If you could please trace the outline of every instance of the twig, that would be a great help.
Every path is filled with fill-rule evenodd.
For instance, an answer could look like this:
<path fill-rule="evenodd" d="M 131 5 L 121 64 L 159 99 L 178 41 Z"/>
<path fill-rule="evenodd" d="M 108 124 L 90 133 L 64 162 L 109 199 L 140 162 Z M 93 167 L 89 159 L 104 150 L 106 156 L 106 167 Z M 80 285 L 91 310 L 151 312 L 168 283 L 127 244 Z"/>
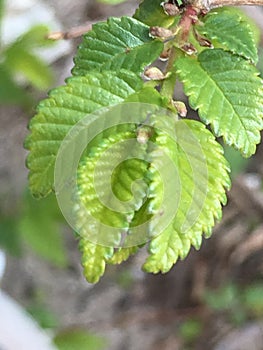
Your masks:
<path fill-rule="evenodd" d="M 244 5 L 257 6 L 263 6 L 263 0 L 208 0 L 208 1 L 210 8 L 213 8 L 223 6 L 240 6 Z"/>
<path fill-rule="evenodd" d="M 81 36 L 92 29 L 92 25 L 93 24 L 89 23 L 81 26 L 71 28 L 69 31 L 65 32 L 60 31 L 56 32 L 53 32 L 47 35 L 47 38 L 53 40 L 59 40 L 64 39 L 66 40 L 76 38 Z"/>
<path fill-rule="evenodd" d="M 241 6 L 245 5 L 252 6 L 263 6 L 263 0 L 188 0 L 187 3 L 192 6 L 204 12 L 209 11 L 214 8 L 225 6 Z"/>

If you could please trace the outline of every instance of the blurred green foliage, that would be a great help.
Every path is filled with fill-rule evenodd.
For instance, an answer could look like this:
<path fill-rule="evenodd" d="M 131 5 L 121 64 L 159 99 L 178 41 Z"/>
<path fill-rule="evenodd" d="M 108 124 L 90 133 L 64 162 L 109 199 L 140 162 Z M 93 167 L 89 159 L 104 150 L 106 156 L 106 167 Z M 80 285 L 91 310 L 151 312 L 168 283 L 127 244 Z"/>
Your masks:
<path fill-rule="evenodd" d="M 4 0 L 0 0 L 0 22 L 2 20 L 4 9 Z"/>
<path fill-rule="evenodd" d="M 65 267 L 67 264 L 67 257 L 62 234 L 64 219 L 57 204 L 55 196 L 50 196 L 41 201 L 38 201 L 32 197 L 27 190 L 20 203 L 20 208 L 14 210 L 12 216 L 0 215 L 0 246 L 12 255 L 21 255 L 23 251 L 23 246 L 29 247 L 40 257 L 45 259 L 58 267 Z"/>
<path fill-rule="evenodd" d="M 262 283 L 257 283 L 250 285 L 246 287 L 242 294 L 242 298 L 243 304 L 248 314 L 249 314 L 253 317 L 263 317 L 263 283 L 261 282 Z"/>
<path fill-rule="evenodd" d="M 18 223 L 18 230 L 23 240 L 37 255 L 46 259 L 58 267 L 65 267 L 67 264 L 67 259 L 61 230 L 64 219 L 58 206 L 55 195 L 51 195 L 42 201 L 38 201 L 31 196 L 29 192 L 26 192 L 23 201 L 22 209 Z"/>
<path fill-rule="evenodd" d="M 54 41 L 46 39 L 46 37 L 49 31 L 48 27 L 43 25 L 36 25 L 24 33 L 21 33 L 21 36 L 7 46 L 3 46 L 0 34 L 0 53 L 1 57 L 0 66 L 0 104 L 10 105 L 13 104 L 20 105 L 24 107 L 30 107 L 33 103 L 31 96 L 23 87 L 25 85 L 30 85 L 35 88 L 40 90 L 44 90 L 50 87 L 53 80 L 53 74 L 51 68 L 39 57 L 38 50 L 41 48 L 48 47 L 54 44 Z M 0 29 L 1 27 L 1 20 L 4 15 L 4 1 L 0 0 Z"/>
<path fill-rule="evenodd" d="M 54 339 L 55 344 L 59 350 L 101 350 L 106 349 L 106 343 L 104 339 L 98 336 L 92 334 L 84 330 L 78 329 L 73 330 L 65 331 L 58 334 Z"/>
<path fill-rule="evenodd" d="M 2 214 L 1 216 L 0 214 L 0 248 L 2 248 L 7 252 L 12 255 L 16 255 L 17 256 L 21 255 L 22 250 L 21 249 L 21 240 L 19 234 L 18 236 L 17 227 L 17 223 L 13 216 L 7 216 Z"/>
<path fill-rule="evenodd" d="M 127 0 L 97 0 L 97 2 L 98 2 L 110 5 L 116 5 L 124 2 Z"/>
<path fill-rule="evenodd" d="M 134 283 L 134 277 L 133 277 L 131 272 L 129 269 L 125 269 L 125 270 L 119 272 L 117 275 L 116 281 L 119 286 L 124 289 L 129 290 L 132 286 Z"/>
<path fill-rule="evenodd" d="M 216 290 L 207 290 L 204 301 L 211 309 L 217 312 L 221 311 L 228 316 L 229 321 L 238 326 L 241 325 L 251 318 L 258 318 L 263 317 L 263 283 L 254 282 L 253 284 L 243 287 L 236 285 L 238 284 L 228 283 L 226 284 Z"/>
<path fill-rule="evenodd" d="M 202 321 L 198 319 L 190 318 L 181 324 L 179 328 L 179 332 L 178 335 L 183 339 L 185 346 L 192 345 L 201 334 L 203 330 L 203 326 Z"/>
<path fill-rule="evenodd" d="M 38 323 L 41 328 L 46 329 L 53 329 L 58 327 L 59 326 L 59 322 L 57 317 L 54 312 L 49 309 L 45 302 L 46 298 L 46 295 L 40 290 L 35 290 L 31 301 L 27 307 L 26 310 Z"/>
<path fill-rule="evenodd" d="M 239 151 L 236 150 L 232 147 L 231 147 L 224 145 L 224 153 L 225 157 L 229 163 L 231 168 L 231 172 L 230 175 L 232 179 L 232 180 L 239 174 L 243 172 L 244 172 L 248 165 L 251 160 L 251 159 L 246 158 L 242 157 L 242 156 Z"/>

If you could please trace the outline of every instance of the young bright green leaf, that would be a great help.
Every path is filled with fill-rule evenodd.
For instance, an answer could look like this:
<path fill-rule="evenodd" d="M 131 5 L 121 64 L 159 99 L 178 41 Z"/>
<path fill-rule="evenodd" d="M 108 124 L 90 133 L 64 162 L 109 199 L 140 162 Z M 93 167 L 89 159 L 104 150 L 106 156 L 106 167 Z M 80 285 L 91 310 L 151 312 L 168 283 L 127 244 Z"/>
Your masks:
<path fill-rule="evenodd" d="M 245 15 L 241 16 L 239 11 L 227 8 L 223 8 L 223 9 L 211 11 L 204 19 L 204 25 L 200 25 L 197 27 L 198 31 L 212 41 L 217 46 L 219 43 L 225 49 L 233 53 L 251 60 L 255 65 L 258 61 L 257 46 L 256 42 L 257 38 L 249 21 L 245 19 Z"/>
<path fill-rule="evenodd" d="M 161 6 L 162 0 L 144 0 L 136 11 L 133 17 L 147 25 L 152 26 L 170 27 L 174 22 L 175 21 L 173 17 L 166 14 Z"/>
<path fill-rule="evenodd" d="M 88 71 L 95 70 L 103 71 L 105 70 L 118 71 L 121 69 L 126 69 L 137 74 L 141 74 L 144 68 L 158 58 L 163 49 L 163 44 L 161 41 L 152 39 L 149 35 L 149 27 L 143 24 L 135 19 L 126 17 L 120 18 L 109 18 L 106 22 L 102 22 L 94 25 L 92 30 L 85 35 L 74 60 L 75 64 L 73 71 L 73 75 L 86 75 Z"/>
<path fill-rule="evenodd" d="M 102 275 L 103 275 L 105 271 L 106 261 L 112 257 L 114 252 L 114 247 L 108 247 L 97 244 L 95 244 L 84 238 L 81 238 L 80 241 L 79 248 L 82 254 L 82 263 L 84 270 L 84 275 L 89 283 L 97 283 Z"/>
<path fill-rule="evenodd" d="M 147 154 L 147 145 L 139 143 L 136 138 L 135 125 L 130 124 L 119 127 L 118 133 L 108 130 L 108 137 L 104 136 L 100 142 L 94 145 L 80 163 L 78 171 L 78 195 L 81 205 L 77 205 L 76 220 L 79 235 L 86 238 L 80 240 L 82 253 L 93 248 L 95 255 L 94 259 L 87 255 L 83 257 L 84 274 L 88 281 L 93 283 L 99 280 L 104 271 L 106 263 L 113 264 L 119 264 L 123 261 L 127 260 L 130 255 L 135 253 L 138 249 L 129 230 L 130 227 L 145 222 L 148 216 L 146 210 L 141 211 L 144 207 L 143 202 L 147 193 L 147 181 L 146 177 L 147 163 L 144 159 Z M 115 247 L 125 244 L 126 246 L 113 251 L 111 255 L 105 246 L 111 246 Z M 104 245 L 95 247 L 96 242 Z M 94 265 L 98 264 L 99 268 Z M 111 230 L 112 226 L 115 230 Z M 87 241 L 87 249 L 85 245 Z"/>
<path fill-rule="evenodd" d="M 88 76 L 82 77 L 74 77 L 67 80 L 67 84 L 51 91 L 48 98 L 39 103 L 37 115 L 32 119 L 29 126 L 31 133 L 26 140 L 25 147 L 31 151 L 27 159 L 27 165 L 30 171 L 29 178 L 31 192 L 36 196 L 40 197 L 46 195 L 53 189 L 54 181 L 54 166 L 58 150 L 63 140 L 72 127 L 81 119 L 94 111 L 104 107 L 122 102 L 128 96 L 136 91 L 141 89 L 142 85 L 141 79 L 132 73 L 125 71 L 121 71 L 117 74 L 113 72 L 104 71 L 103 73 L 95 72 L 90 72 Z"/>
<path fill-rule="evenodd" d="M 177 211 L 173 219 L 163 232 L 158 235 L 150 242 L 149 249 L 150 254 L 143 266 L 145 271 L 155 273 L 162 272 L 164 273 L 169 271 L 178 258 L 185 258 L 189 251 L 192 244 L 197 250 L 200 247 L 203 233 L 207 237 L 210 235 L 216 219 L 221 217 L 222 210 L 221 205 L 226 203 L 226 198 L 225 189 L 229 188 L 230 182 L 228 165 L 223 155 L 223 149 L 215 140 L 214 136 L 208 131 L 202 123 L 190 120 L 180 121 L 175 123 L 176 143 L 160 131 L 157 135 L 156 142 L 163 151 L 168 153 L 176 166 L 181 182 L 181 193 L 178 192 L 179 200 Z M 155 176 L 154 165 L 154 160 L 150 169 L 152 173 L 153 179 L 151 186 L 154 190 L 150 195 L 152 198 L 151 208 L 158 208 L 160 188 L 162 185 L 159 179 Z M 177 198 L 172 198 L 171 201 L 175 202 Z M 153 225 L 152 230 L 154 234 L 155 227 Z"/>
<path fill-rule="evenodd" d="M 131 255 L 135 254 L 138 250 L 138 246 L 133 246 L 135 247 L 122 248 L 118 248 L 118 250 L 114 252 L 113 256 L 108 260 L 107 261 L 108 264 L 120 264 L 128 259 Z"/>
<path fill-rule="evenodd" d="M 236 149 L 240 150 L 245 157 L 248 157 L 255 153 L 256 146 L 260 141 L 260 131 L 263 127 L 263 87 L 262 82 L 255 67 L 244 59 L 234 55 L 221 49 L 215 49 L 213 50 L 205 50 L 197 58 L 186 56 L 179 58 L 176 62 L 176 68 L 179 79 L 183 82 L 186 95 L 188 96 L 191 107 L 197 110 L 202 121 L 211 125 L 214 134 L 219 137 L 222 136 L 228 145 L 233 145 Z"/>
<path fill-rule="evenodd" d="M 122 234 L 127 234 L 129 229 L 130 223 L 135 213 L 142 205 L 143 200 L 146 195 L 147 186 L 144 179 L 147 167 L 147 163 L 143 160 L 146 154 L 145 150 L 145 146 L 137 142 L 134 130 L 134 125 L 129 124 L 130 131 L 120 131 L 115 134 L 112 131 L 109 138 L 104 137 L 100 143 L 92 148 L 87 156 L 85 156 L 79 166 L 78 173 L 78 198 L 82 205 L 79 205 L 76 213 L 78 230 L 80 235 L 85 237 L 95 243 L 112 246 L 118 246 L 121 242 Z M 111 226 L 115 229 L 113 232 Z"/>

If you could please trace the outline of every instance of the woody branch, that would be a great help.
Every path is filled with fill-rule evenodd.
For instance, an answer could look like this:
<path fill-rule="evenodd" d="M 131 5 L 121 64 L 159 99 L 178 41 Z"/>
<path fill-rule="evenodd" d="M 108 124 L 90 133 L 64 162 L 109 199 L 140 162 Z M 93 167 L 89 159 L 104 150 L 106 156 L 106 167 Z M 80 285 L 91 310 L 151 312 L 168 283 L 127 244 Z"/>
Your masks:
<path fill-rule="evenodd" d="M 188 4 L 192 5 L 192 6 L 204 11 L 209 11 L 214 8 L 225 6 L 240 6 L 244 5 L 257 6 L 263 6 L 263 0 L 187 0 Z"/>

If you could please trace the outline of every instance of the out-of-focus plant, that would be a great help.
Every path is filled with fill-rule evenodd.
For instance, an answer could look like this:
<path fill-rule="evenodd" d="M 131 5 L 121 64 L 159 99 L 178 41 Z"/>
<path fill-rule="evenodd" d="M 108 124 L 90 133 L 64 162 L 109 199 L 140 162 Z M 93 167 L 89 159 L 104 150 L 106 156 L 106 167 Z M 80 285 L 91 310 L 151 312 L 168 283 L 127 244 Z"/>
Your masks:
<path fill-rule="evenodd" d="M 241 155 L 238 151 L 231 147 L 225 145 L 224 148 L 224 153 L 225 157 L 228 161 L 230 165 L 231 169 L 231 173 L 230 175 L 233 180 L 238 174 L 239 174 L 245 171 L 250 161 L 250 159 L 245 158 L 241 156 Z"/>
<path fill-rule="evenodd" d="M 40 257 L 45 259 L 54 265 L 60 267 L 65 267 L 67 264 L 67 260 L 66 253 L 62 236 L 62 231 L 64 219 L 58 207 L 54 196 L 51 196 L 43 201 L 38 201 L 32 198 L 27 191 L 20 202 L 20 209 L 14 210 L 11 215 L 4 214 L 0 215 L 0 246 L 9 253 L 13 255 L 20 256 L 23 250 L 22 247 L 26 245 Z"/>
<path fill-rule="evenodd" d="M 97 0 L 97 2 L 98 2 L 111 5 L 116 5 L 124 2 L 127 0 Z"/>
<path fill-rule="evenodd" d="M 44 25 L 36 25 L 24 33 L 14 41 L 8 45 L 4 45 L 1 39 L 1 33 L 0 36 L 0 91 L 0 104 L 14 104 L 26 107 L 30 106 L 32 102 L 32 99 L 23 86 L 25 85 L 29 85 L 39 90 L 46 89 L 51 85 L 53 78 L 52 69 L 39 57 L 38 50 L 40 49 L 54 44 L 54 41 L 46 39 L 46 37 L 49 31 L 48 27 Z M 4 1 L 0 0 L 0 29 L 4 13 Z"/>
<path fill-rule="evenodd" d="M 56 335 L 54 339 L 54 343 L 58 348 L 60 350 L 101 350 L 106 349 L 106 343 L 104 339 L 100 337 L 81 329 L 74 329 L 72 330 L 64 331 Z"/>
<path fill-rule="evenodd" d="M 184 343 L 184 349 L 188 349 L 188 345 L 190 348 L 191 346 L 197 339 L 201 334 L 203 330 L 203 325 L 201 320 L 196 318 L 191 318 L 185 321 L 180 325 L 178 334 L 182 339 Z"/>
<path fill-rule="evenodd" d="M 262 297 L 263 293 L 263 283 L 254 283 L 245 287 L 241 287 L 235 284 L 231 283 L 226 284 L 216 290 L 208 290 L 205 296 L 204 301 L 210 308 L 216 312 L 220 312 L 226 315 L 226 316 L 231 323 L 238 326 L 244 323 L 249 319 L 263 317 L 263 301 Z"/>

